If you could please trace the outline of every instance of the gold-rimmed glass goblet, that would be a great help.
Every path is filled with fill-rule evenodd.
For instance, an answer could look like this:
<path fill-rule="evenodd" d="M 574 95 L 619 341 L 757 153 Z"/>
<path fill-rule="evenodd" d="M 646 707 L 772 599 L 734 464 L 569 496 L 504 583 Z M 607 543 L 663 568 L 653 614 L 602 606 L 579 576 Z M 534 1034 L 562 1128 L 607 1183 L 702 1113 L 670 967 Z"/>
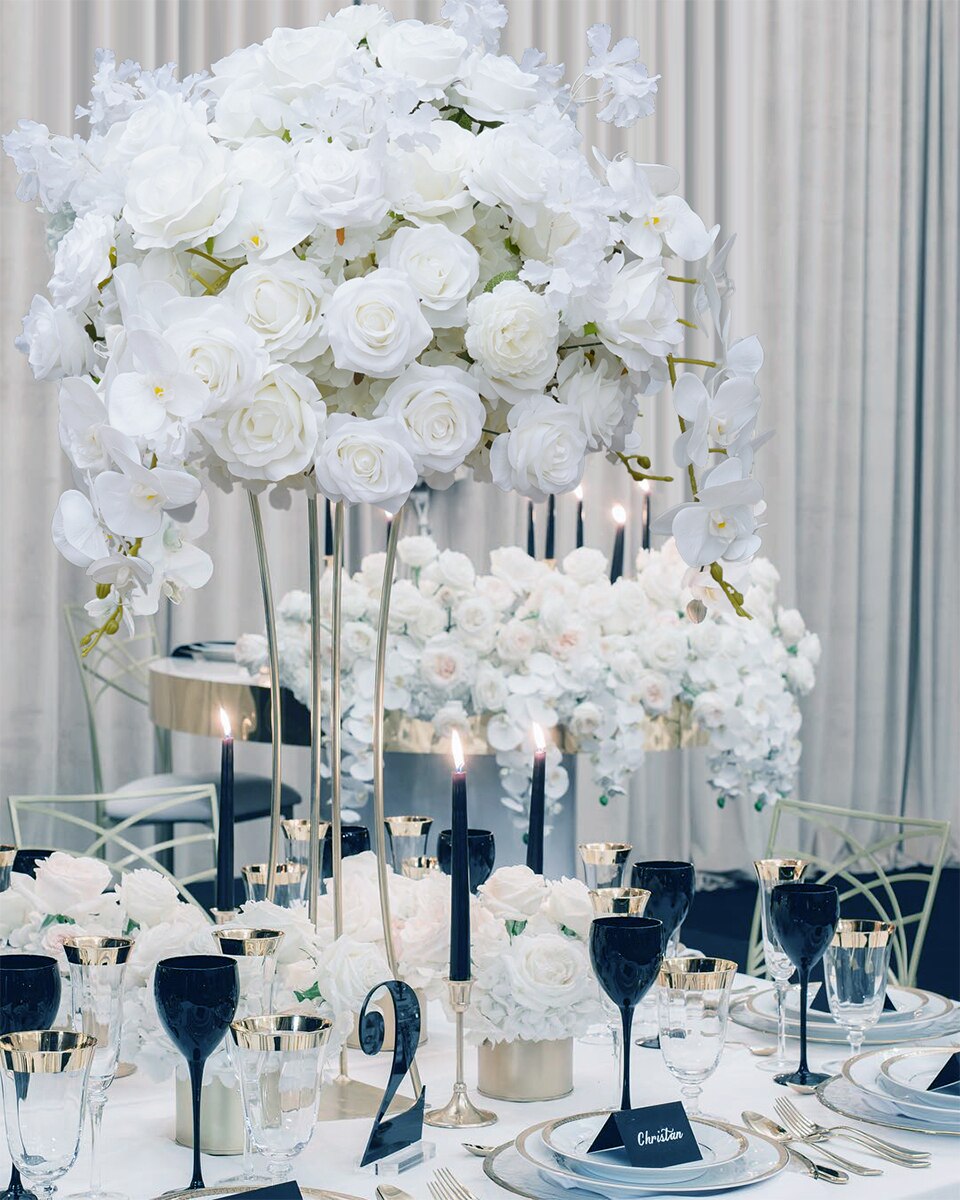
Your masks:
<path fill-rule="evenodd" d="M 46 1200 L 55 1196 L 57 1182 L 76 1163 L 88 1093 L 89 1075 L 96 1043 L 93 1037 L 64 1030 L 38 1030 L 0 1036 L 0 1082 L 8 1149 L 24 1181 Z"/>
<path fill-rule="evenodd" d="M 430 875 L 441 871 L 439 860 L 436 856 L 414 856 L 403 860 L 401 864 L 401 872 L 404 877 L 414 880 L 421 880 Z"/>
<path fill-rule="evenodd" d="M 306 870 L 302 864 L 290 861 L 276 864 L 274 902 L 280 907 L 291 908 L 300 903 Z M 244 881 L 247 902 L 266 900 L 269 874 L 269 865 L 265 863 L 244 865 L 240 869 Z"/>
<path fill-rule="evenodd" d="M 386 835 L 392 863 L 395 871 L 400 874 L 404 862 L 408 859 L 426 857 L 427 845 L 429 834 L 433 821 L 430 817 L 419 815 L 387 816 L 384 821 Z"/>
<path fill-rule="evenodd" d="M 312 824 L 308 818 L 287 818 L 282 820 L 281 825 L 285 841 L 287 861 L 302 867 L 298 899 L 305 904 L 309 902 L 309 886 L 310 841 Z M 322 846 L 330 827 L 330 821 L 320 820 L 317 836 L 320 846 L 320 855 L 322 859 Z M 319 887 L 319 881 L 315 886 Z"/>
<path fill-rule="evenodd" d="M 780 883 L 801 882 L 809 866 L 806 860 L 791 858 L 770 858 L 753 861 L 759 887 L 762 939 L 767 973 L 773 979 L 777 1010 L 777 1050 L 773 1057 L 760 1060 L 756 1065 L 759 1070 L 777 1074 L 787 1071 L 793 1066 L 786 1049 L 786 1002 L 789 991 L 789 981 L 795 969 L 793 964 L 780 945 L 770 921 L 770 902 L 773 890 Z"/>
<path fill-rule="evenodd" d="M 123 1000 L 127 959 L 133 944 L 129 937 L 78 935 L 64 939 L 63 947 L 70 974 L 70 1020 L 74 1032 L 92 1037 L 96 1042 L 89 1073 L 88 1109 L 91 1147 L 90 1184 L 86 1191 L 72 1194 L 78 1200 L 127 1200 L 123 1193 L 103 1189 L 99 1151 L 102 1118 L 110 1087 L 115 1077 L 119 1060 L 123 1018 Z"/>
<path fill-rule="evenodd" d="M 665 958 L 659 971 L 657 1000 L 659 1023 L 659 1044 L 667 1068 L 680 1084 L 686 1110 L 690 1116 L 698 1115 L 703 1084 L 716 1070 L 724 1047 L 729 1011 L 730 992 L 737 969 L 737 963 L 724 958 Z"/>
<path fill-rule="evenodd" d="M 10 878 L 17 853 L 17 847 L 10 845 L 0 845 L 0 892 L 6 891 L 10 885 Z"/>
<path fill-rule="evenodd" d="M 584 879 L 589 890 L 596 890 L 603 888 L 622 888 L 626 863 L 632 850 L 632 845 L 619 842 L 592 842 L 579 844 L 578 850 L 584 872 Z"/>
<path fill-rule="evenodd" d="M 831 1014 L 838 1025 L 846 1029 L 851 1057 L 859 1055 L 866 1031 L 878 1023 L 883 1010 L 895 924 L 877 920 L 841 919 L 831 942 L 824 954 L 824 985 Z M 824 1069 L 837 1074 L 843 1066 L 842 1059 L 825 1064 Z"/>

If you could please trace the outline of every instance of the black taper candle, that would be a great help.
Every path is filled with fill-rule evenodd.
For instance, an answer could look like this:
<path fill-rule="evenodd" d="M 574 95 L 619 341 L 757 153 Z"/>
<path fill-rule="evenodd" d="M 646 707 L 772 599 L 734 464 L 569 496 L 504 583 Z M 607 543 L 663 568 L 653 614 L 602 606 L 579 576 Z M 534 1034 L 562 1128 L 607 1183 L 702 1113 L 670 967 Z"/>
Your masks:
<path fill-rule="evenodd" d="M 545 781 L 546 751 L 542 743 L 542 734 L 537 726 L 536 735 L 538 744 L 534 757 L 526 858 L 526 865 L 537 874 L 543 874 L 545 803 Z"/>
<path fill-rule="evenodd" d="M 219 826 L 217 852 L 216 893 L 216 907 L 221 911 L 232 911 L 235 906 L 234 881 L 234 744 L 227 713 L 221 708 L 220 713 L 224 736 L 221 745 L 221 765 L 219 795 Z"/>
<path fill-rule="evenodd" d="M 583 493 L 582 488 L 578 487 L 575 492 L 577 500 L 576 517 L 576 538 L 575 542 L 576 548 L 582 548 L 584 544 L 583 503 Z"/>
<path fill-rule="evenodd" d="M 470 916 L 470 883 L 466 775 L 459 736 L 454 731 L 453 746 L 455 767 L 452 778 L 451 861 L 451 929 L 449 978 L 454 982 L 471 979 Z"/>
<path fill-rule="evenodd" d="M 626 516 L 624 508 L 619 505 L 614 505 L 613 514 L 617 527 L 614 544 L 611 565 L 610 579 L 612 583 L 617 581 L 623 574 L 624 550 L 624 536 Z"/>
<path fill-rule="evenodd" d="M 555 537 L 556 509 L 556 498 L 554 494 L 548 495 L 547 510 L 547 518 L 545 548 L 545 557 L 547 561 L 553 561 L 555 557 Z"/>
<path fill-rule="evenodd" d="M 641 528 L 641 545 L 643 550 L 650 550 L 651 546 L 651 529 L 650 486 L 648 482 L 642 487 L 643 495 L 642 501 Z"/>
<path fill-rule="evenodd" d="M 334 540 L 333 531 L 332 506 L 329 499 L 325 499 L 325 548 L 324 553 L 326 558 L 332 558 L 334 551 L 333 546 Z"/>
<path fill-rule="evenodd" d="M 528 501 L 527 541 L 527 553 L 532 558 L 536 558 L 535 516 L 534 511 L 534 506 L 532 501 Z"/>

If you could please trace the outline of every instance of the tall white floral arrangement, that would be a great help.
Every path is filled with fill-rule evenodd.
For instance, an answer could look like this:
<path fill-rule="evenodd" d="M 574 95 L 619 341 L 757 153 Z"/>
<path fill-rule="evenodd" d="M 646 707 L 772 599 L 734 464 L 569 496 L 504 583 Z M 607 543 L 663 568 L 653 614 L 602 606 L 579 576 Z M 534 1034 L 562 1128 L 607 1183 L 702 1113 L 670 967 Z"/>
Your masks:
<path fill-rule="evenodd" d="M 639 403 L 671 383 L 681 432 L 675 452 L 694 495 L 667 519 L 686 564 L 742 609 L 742 597 L 723 569 L 756 553 L 761 487 L 752 477 L 761 354 L 754 338 L 729 344 L 724 247 L 677 193 L 678 176 L 669 168 L 585 152 L 576 119 L 583 105 L 597 103 L 599 119 L 624 127 L 653 112 L 658 76 L 649 76 L 633 38 L 613 43 L 608 25 L 590 28 L 587 66 L 573 85 L 535 49 L 516 60 L 497 51 L 507 11 L 497 0 L 445 0 L 442 22 L 398 21 L 376 4 L 348 7 L 308 29 L 281 28 L 181 82 L 171 64 L 152 71 L 100 51 L 90 101 L 77 111 L 87 134 L 61 135 L 24 120 L 3 141 L 20 174 L 19 196 L 45 213 L 53 264 L 47 294 L 35 296 L 18 342 L 38 379 L 60 381 L 60 436 L 76 477 L 52 520 L 55 544 L 96 586 L 88 608 L 105 633 L 208 581 L 213 563 L 194 543 L 206 524 L 200 493 L 208 480 L 223 488 L 315 489 L 330 499 L 397 509 L 420 479 L 440 486 L 462 468 L 535 500 L 574 489 L 592 450 L 614 457 L 639 479 L 651 466 L 633 431 Z M 680 345 L 690 324 L 703 328 L 719 349 L 701 360 L 684 357 Z"/>

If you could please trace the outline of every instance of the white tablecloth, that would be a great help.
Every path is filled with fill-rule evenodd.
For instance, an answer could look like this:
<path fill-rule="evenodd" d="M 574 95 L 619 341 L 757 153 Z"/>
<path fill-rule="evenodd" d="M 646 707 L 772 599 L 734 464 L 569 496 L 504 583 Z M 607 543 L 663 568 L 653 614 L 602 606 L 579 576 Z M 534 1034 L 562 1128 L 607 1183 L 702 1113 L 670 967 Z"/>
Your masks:
<path fill-rule="evenodd" d="M 174 1083 L 152 1084 L 139 1073 L 114 1082 L 105 1112 L 101 1147 L 104 1187 L 123 1190 L 134 1200 L 145 1200 L 190 1179 L 191 1152 L 173 1142 Z M 499 1144 L 511 1139 L 523 1128 L 549 1118 L 608 1106 L 619 1101 L 619 1088 L 610 1052 L 605 1046 L 575 1044 L 575 1090 L 569 1097 L 549 1103 L 519 1104 L 480 1100 L 483 1105 L 500 1113 L 496 1126 L 466 1132 L 425 1129 L 425 1137 L 437 1145 L 434 1161 L 391 1181 L 419 1200 L 430 1200 L 426 1184 L 436 1166 L 446 1164 L 479 1200 L 503 1200 L 508 1194 L 484 1177 L 481 1160 L 465 1153 L 460 1143 Z M 960 1140 L 863 1126 L 904 1146 L 931 1151 L 934 1165 L 924 1170 L 910 1170 L 878 1160 L 845 1141 L 831 1142 L 838 1153 L 885 1171 L 882 1177 L 852 1177 L 842 1193 L 847 1200 L 910 1200 L 957 1200 L 960 1190 Z M 312 1142 L 299 1160 L 296 1179 L 305 1186 L 326 1188 L 373 1200 L 377 1180 L 371 1169 L 360 1170 L 355 1166 L 372 1123 L 368 1120 L 319 1124 Z M 728 1045 L 716 1074 L 704 1085 L 703 1112 L 739 1123 L 741 1110 L 749 1108 L 774 1117 L 773 1101 L 782 1091 L 745 1048 Z M 453 1079 L 453 1036 L 438 1006 L 430 1011 L 430 1038 L 418 1057 L 429 1103 L 441 1104 L 450 1097 Z M 659 1052 L 633 1047 L 633 1101 L 638 1104 L 680 1099 L 677 1083 L 667 1071 Z M 831 1185 L 814 1181 L 791 1165 L 779 1176 L 749 1190 L 754 1200 L 797 1200 L 826 1193 Z M 350 1052 L 351 1076 L 381 1085 L 387 1076 L 388 1056 L 370 1059 L 354 1050 Z M 204 1156 L 203 1171 L 208 1187 L 237 1174 L 241 1159 Z M 85 1188 L 88 1180 L 88 1142 L 86 1133 L 78 1162 L 60 1184 L 60 1195 Z M 822 1124 L 833 1124 L 843 1120 L 822 1107 L 815 1097 L 791 1095 L 801 1109 Z M 812 1068 L 837 1055 L 838 1047 L 810 1046 Z M 727 1037 L 763 1044 L 765 1039 L 732 1023 Z M 476 1083 L 476 1053 L 467 1047 L 467 1082 Z M 0 1180 L 5 1182 L 10 1163 L 3 1142 Z"/>

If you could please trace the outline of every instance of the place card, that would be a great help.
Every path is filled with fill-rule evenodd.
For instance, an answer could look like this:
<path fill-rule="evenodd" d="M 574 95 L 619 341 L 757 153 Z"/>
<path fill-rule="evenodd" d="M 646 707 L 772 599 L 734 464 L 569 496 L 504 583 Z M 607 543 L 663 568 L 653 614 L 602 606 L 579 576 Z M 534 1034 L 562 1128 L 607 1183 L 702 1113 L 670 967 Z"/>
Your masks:
<path fill-rule="evenodd" d="M 948 1060 L 928 1086 L 926 1091 L 935 1091 L 943 1094 L 954 1095 L 960 1095 L 960 1052 L 955 1052 L 949 1056 Z"/>
<path fill-rule="evenodd" d="M 636 1167 L 658 1168 L 703 1160 L 697 1140 L 681 1102 L 669 1102 L 613 1113 L 604 1124 L 588 1153 L 623 1147 L 631 1164 Z"/>
<path fill-rule="evenodd" d="M 815 1011 L 830 1014 L 827 990 L 825 983 L 822 982 L 814 998 L 808 1002 L 808 1011 Z M 887 991 L 884 998 L 883 1012 L 894 1012 L 899 1011 Z"/>
<path fill-rule="evenodd" d="M 239 1193 L 224 1198 L 224 1200 L 303 1200 L 303 1195 L 296 1181 L 286 1181 L 279 1183 L 266 1185 L 260 1188 Z"/>

